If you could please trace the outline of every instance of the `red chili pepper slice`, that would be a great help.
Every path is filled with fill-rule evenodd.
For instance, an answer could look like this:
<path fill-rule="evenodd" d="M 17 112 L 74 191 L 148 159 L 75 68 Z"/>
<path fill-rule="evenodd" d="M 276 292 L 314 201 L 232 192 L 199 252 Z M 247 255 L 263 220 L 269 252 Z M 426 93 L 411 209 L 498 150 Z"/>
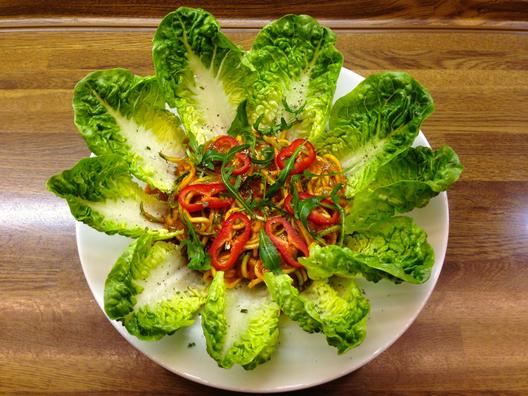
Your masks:
<path fill-rule="evenodd" d="M 334 225 L 338 223 L 340 216 L 339 211 L 335 208 L 335 204 L 329 199 L 323 199 L 321 202 L 325 204 L 334 207 L 331 209 L 321 205 L 313 209 L 309 215 L 308 220 L 318 225 Z M 286 198 L 284 202 L 284 208 L 289 214 L 294 215 L 294 212 L 291 203 L 293 197 L 290 193 Z M 304 192 L 300 192 L 298 197 L 302 200 L 313 197 L 315 196 Z"/>
<path fill-rule="evenodd" d="M 222 225 L 220 232 L 213 242 L 208 251 L 211 256 L 212 265 L 218 270 L 223 271 L 227 270 L 233 266 L 242 252 L 251 235 L 251 224 L 249 218 L 240 211 L 231 215 Z M 242 229 L 235 229 L 235 225 L 240 222 L 244 225 Z"/>
<path fill-rule="evenodd" d="M 303 268 L 303 265 L 297 261 L 297 256 L 301 253 L 305 256 L 309 255 L 308 247 L 306 243 L 286 219 L 280 216 L 276 216 L 266 221 L 264 228 L 266 233 L 286 263 L 295 268 Z"/>
<path fill-rule="evenodd" d="M 295 152 L 300 145 L 304 145 L 295 160 L 293 170 L 289 173 L 292 175 L 301 173 L 311 165 L 315 161 L 316 157 L 316 153 L 314 148 L 311 143 L 304 139 L 295 139 L 289 146 L 282 149 L 277 155 L 275 159 L 276 164 L 279 169 L 284 169 L 286 160 L 291 157 Z"/>
<path fill-rule="evenodd" d="M 211 143 L 209 144 L 208 149 L 210 149 L 224 154 L 226 153 L 232 148 L 240 144 L 239 143 L 234 137 L 228 135 L 224 135 L 217 138 Z"/>
<path fill-rule="evenodd" d="M 232 175 L 240 175 L 244 174 L 249 170 L 251 163 L 249 156 L 247 154 L 239 152 L 240 153 L 236 153 L 234 159 L 233 164 L 234 162 L 234 168 L 232 172 Z"/>
<path fill-rule="evenodd" d="M 210 144 L 207 148 L 216 151 L 220 153 L 225 154 L 234 147 L 240 144 L 234 137 L 228 135 L 224 135 L 219 137 Z M 233 162 L 233 168 L 232 175 L 238 176 L 247 173 L 250 167 L 251 163 L 249 156 L 246 153 L 240 152 L 235 154 Z"/>
<path fill-rule="evenodd" d="M 208 208 L 215 209 L 220 209 L 231 205 L 234 199 L 229 197 L 222 198 L 218 197 L 219 194 L 228 191 L 223 183 L 210 183 L 208 184 L 194 184 L 184 187 L 180 192 L 178 196 L 178 201 L 181 207 L 188 211 L 190 213 Z"/>

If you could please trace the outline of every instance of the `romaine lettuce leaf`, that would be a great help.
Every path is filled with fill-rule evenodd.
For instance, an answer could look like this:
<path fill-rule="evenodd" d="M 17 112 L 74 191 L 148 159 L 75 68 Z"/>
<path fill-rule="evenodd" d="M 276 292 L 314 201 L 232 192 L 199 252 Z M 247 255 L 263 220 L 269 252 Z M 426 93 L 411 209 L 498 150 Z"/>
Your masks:
<path fill-rule="evenodd" d="M 238 364 L 249 370 L 269 360 L 278 343 L 279 335 L 278 329 L 280 310 L 277 304 L 273 301 L 265 288 L 251 289 L 244 286 L 231 289 L 227 289 L 224 282 L 224 273 L 219 270 L 210 286 L 206 302 L 202 312 L 202 326 L 204 333 L 208 352 L 217 362 L 220 367 L 228 368 Z"/>
<path fill-rule="evenodd" d="M 334 277 L 326 281 L 316 280 L 301 294 L 306 310 L 310 316 L 319 322 L 326 337 L 328 344 L 337 348 L 339 354 L 361 344 L 366 335 L 366 323 L 370 306 L 368 301 L 364 296 L 362 292 L 352 279 Z"/>
<path fill-rule="evenodd" d="M 104 299 L 105 311 L 110 318 L 118 320 L 125 326 L 129 333 L 143 340 L 157 340 L 183 327 L 189 326 L 194 323 L 196 314 L 205 301 L 207 293 L 207 285 L 198 272 L 188 269 L 185 260 L 180 251 L 180 247 L 172 243 L 160 241 L 155 241 L 150 235 L 144 235 L 132 243 L 125 251 L 115 264 L 105 282 Z"/>
<path fill-rule="evenodd" d="M 286 274 L 274 274 L 268 271 L 265 275 L 265 280 L 272 297 L 287 316 L 298 323 L 306 332 L 322 331 L 325 335 L 329 344 L 338 348 L 338 352 L 341 353 L 360 344 L 366 336 L 366 320 L 369 309 L 369 303 L 352 279 L 334 277 L 328 280 L 315 280 L 306 289 L 301 292 L 293 286 L 291 277 Z"/>
<path fill-rule="evenodd" d="M 325 279 L 335 275 L 350 277 L 360 275 L 371 281 L 376 282 L 385 278 L 397 283 L 404 281 L 417 284 L 425 282 L 429 279 L 434 260 L 434 253 L 432 247 L 428 244 L 426 233 L 414 223 L 411 218 L 399 216 L 381 222 L 372 224 L 370 228 L 352 233 L 346 237 L 346 247 L 331 245 L 323 247 L 314 244 L 310 245 L 310 256 L 298 259 L 306 268 L 311 279 Z"/>
<path fill-rule="evenodd" d="M 181 157 L 185 156 L 184 133 L 176 116 L 164 108 L 165 104 L 157 80 L 153 77 L 141 78 L 125 69 L 118 68 L 93 72 L 81 80 L 75 87 L 73 101 L 76 125 L 91 151 L 97 155 L 116 153 L 128 162 L 131 173 L 141 180 L 165 192 L 173 191 L 175 178 L 174 165 L 161 158 L 160 153 L 170 156 Z"/>
<path fill-rule="evenodd" d="M 135 238 L 144 233 L 154 235 L 160 238 L 168 238 L 177 235 L 180 231 L 170 232 L 160 224 L 149 221 L 141 214 L 140 205 L 142 204 L 146 212 L 160 217 L 167 211 L 167 204 L 159 200 L 153 195 L 146 194 L 130 177 L 128 163 L 118 155 L 112 154 L 103 156 L 82 159 L 72 168 L 50 178 L 46 184 L 49 190 L 67 201 L 73 216 L 78 220 L 100 231 L 110 234 L 118 233 L 122 235 Z"/>
<path fill-rule="evenodd" d="M 330 118 L 330 132 L 314 137 L 313 142 L 320 153 L 332 153 L 340 160 L 348 178 L 346 192 L 347 197 L 351 197 L 371 183 L 379 168 L 408 148 L 417 136 L 421 123 L 433 110 L 433 101 L 428 92 L 408 74 L 400 72 L 386 72 L 369 76 L 348 94 L 338 100 L 333 107 Z"/>
<path fill-rule="evenodd" d="M 401 213 L 426 206 L 432 198 L 442 191 L 444 191 L 459 178 L 463 168 L 455 152 L 448 145 L 434 151 L 426 147 L 410 148 L 383 166 L 379 169 L 373 182 L 354 196 L 350 213 L 345 217 L 346 231 L 350 233 L 356 229 L 368 227 L 372 223 L 391 217 L 396 213 Z"/>
<path fill-rule="evenodd" d="M 293 286 L 291 277 L 286 274 L 280 274 L 276 275 L 271 272 L 266 272 L 264 276 L 266 284 L 273 300 L 278 304 L 284 314 L 294 321 L 298 322 L 299 326 L 304 330 L 308 332 L 317 332 L 321 330 L 321 326 L 319 322 L 312 318 L 305 309 L 305 304 L 298 289 Z"/>
<path fill-rule="evenodd" d="M 253 125 L 259 120 L 259 130 L 269 130 L 281 125 L 281 118 L 288 124 L 294 123 L 288 134 L 289 138 L 302 137 L 311 139 L 322 134 L 325 130 L 338 76 L 343 62 L 343 57 L 335 47 L 335 34 L 329 29 L 321 25 L 312 17 L 305 15 L 286 15 L 263 28 L 258 34 L 249 53 L 249 59 L 257 71 L 257 80 L 249 87 L 247 108 L 249 121 Z"/>
<path fill-rule="evenodd" d="M 176 108 L 183 122 L 187 133 L 193 144 L 202 144 L 217 135 L 226 133 L 235 117 L 238 104 L 246 98 L 246 91 L 251 84 L 252 68 L 245 59 L 244 51 L 229 40 L 220 30 L 220 26 L 212 15 L 204 10 L 181 7 L 167 15 L 160 23 L 153 41 L 153 59 L 157 76 L 164 91 L 166 101 L 171 106 Z"/>

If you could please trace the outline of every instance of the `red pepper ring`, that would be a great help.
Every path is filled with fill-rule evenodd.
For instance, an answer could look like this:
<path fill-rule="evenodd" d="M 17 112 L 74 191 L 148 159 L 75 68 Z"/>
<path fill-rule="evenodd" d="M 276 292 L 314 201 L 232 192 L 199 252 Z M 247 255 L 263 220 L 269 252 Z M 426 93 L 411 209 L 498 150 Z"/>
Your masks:
<path fill-rule="evenodd" d="M 245 153 L 239 152 L 240 153 L 236 153 L 233 162 L 234 167 L 232 171 L 232 175 L 236 175 L 235 176 L 244 174 L 249 170 L 251 163 L 249 156 Z"/>
<path fill-rule="evenodd" d="M 213 140 L 215 141 L 211 142 L 207 148 L 218 152 L 223 154 L 227 153 L 230 149 L 238 145 L 239 145 L 239 143 L 234 137 L 227 135 L 223 135 Z"/>
<path fill-rule="evenodd" d="M 303 145 L 299 153 L 294 162 L 294 166 L 289 175 L 300 174 L 305 170 L 315 161 L 316 157 L 316 152 L 312 144 L 304 139 L 299 139 L 294 140 L 290 145 L 282 149 L 277 155 L 275 159 L 275 162 L 278 168 L 284 169 L 286 165 L 285 163 L 295 152 L 300 145 Z"/>
<path fill-rule="evenodd" d="M 241 144 L 233 137 L 228 135 L 224 135 L 217 138 L 209 144 L 208 149 L 213 150 L 222 154 L 227 153 L 233 148 Z M 248 155 L 244 152 L 236 153 L 232 162 L 233 166 L 232 175 L 238 176 L 244 174 L 249 170 L 251 165 L 251 161 Z"/>
<path fill-rule="evenodd" d="M 227 207 L 233 203 L 234 199 L 229 197 L 221 198 L 217 195 L 228 191 L 226 187 L 223 183 L 211 183 L 207 184 L 192 184 L 185 187 L 181 190 L 178 196 L 178 201 L 181 207 L 190 213 L 209 208 L 214 209 L 219 209 Z"/>
<path fill-rule="evenodd" d="M 212 265 L 218 270 L 223 271 L 227 270 L 233 266 L 241 254 L 251 235 L 251 223 L 248 217 L 239 211 L 229 216 L 222 225 L 221 229 L 208 251 L 211 256 Z M 237 222 L 243 223 L 243 228 L 239 230 Z"/>
<path fill-rule="evenodd" d="M 306 257 L 309 253 L 308 247 L 305 241 L 301 238 L 297 232 L 285 218 L 280 216 L 276 216 L 266 221 L 264 228 L 266 233 L 274 245 L 285 262 L 291 266 L 297 268 L 302 268 L 305 267 L 296 260 L 299 252 Z M 276 234 L 277 230 L 279 230 L 279 234 Z"/>
<path fill-rule="evenodd" d="M 320 202 L 333 208 L 330 209 L 321 205 L 313 209 L 309 215 L 308 220 L 318 225 L 334 225 L 338 223 L 340 218 L 339 211 L 335 208 L 335 204 L 329 199 L 324 199 Z M 293 197 L 290 193 L 286 198 L 284 202 L 284 208 L 289 214 L 294 215 L 294 212 L 291 203 Z M 298 197 L 302 200 L 314 197 L 314 195 L 304 192 L 300 192 Z"/>

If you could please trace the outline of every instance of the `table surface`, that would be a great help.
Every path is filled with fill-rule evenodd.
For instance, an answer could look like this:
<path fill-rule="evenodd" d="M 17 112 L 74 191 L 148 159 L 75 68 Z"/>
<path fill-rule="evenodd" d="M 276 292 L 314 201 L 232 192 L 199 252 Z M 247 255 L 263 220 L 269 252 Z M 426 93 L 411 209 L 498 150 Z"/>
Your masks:
<path fill-rule="evenodd" d="M 351 26 L 336 23 L 337 45 L 345 56 L 345 66 L 365 76 L 384 70 L 403 70 L 412 74 L 429 89 L 436 102 L 436 111 L 422 127 L 433 148 L 448 144 L 455 149 L 466 168 L 460 180 L 449 190 L 450 236 L 444 268 L 432 297 L 413 325 L 392 347 L 361 369 L 335 381 L 301 393 L 337 395 L 358 391 L 409 393 L 427 391 L 468 393 L 478 391 L 528 393 L 528 38 L 524 30 L 503 23 L 477 29 L 440 27 L 413 29 Z M 183 379 L 161 368 L 130 346 L 113 328 L 96 304 L 83 277 L 76 249 L 74 222 L 65 203 L 45 190 L 45 181 L 53 174 L 70 167 L 89 152 L 73 125 L 71 102 L 73 85 L 91 70 L 121 66 L 141 75 L 152 74 L 151 51 L 152 21 L 101 24 L 93 27 L 93 20 L 77 26 L 48 20 L 39 22 L 14 19 L 0 28 L 0 393 L 37 391 L 51 393 L 156 392 L 203 395 L 224 393 Z M 232 23 L 226 33 L 236 42 L 248 48 L 256 30 Z"/>

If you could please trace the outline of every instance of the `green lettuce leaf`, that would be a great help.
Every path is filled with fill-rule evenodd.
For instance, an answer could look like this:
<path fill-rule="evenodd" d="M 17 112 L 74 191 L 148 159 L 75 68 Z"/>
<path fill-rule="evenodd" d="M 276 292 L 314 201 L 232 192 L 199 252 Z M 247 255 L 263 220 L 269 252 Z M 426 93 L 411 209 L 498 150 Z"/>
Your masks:
<path fill-rule="evenodd" d="M 270 296 L 265 288 L 251 289 L 244 286 L 231 289 L 227 289 L 224 282 L 224 273 L 219 270 L 210 286 L 206 302 L 202 312 L 202 325 L 209 355 L 215 359 L 220 367 L 228 368 L 236 364 L 243 366 L 247 371 L 253 369 L 258 365 L 268 361 L 278 344 L 279 334 L 278 327 L 279 323 L 280 309 Z"/>
<path fill-rule="evenodd" d="M 291 277 L 286 274 L 275 274 L 271 272 L 266 272 L 264 275 L 265 282 L 271 295 L 273 300 L 278 304 L 284 314 L 293 320 L 297 322 L 302 329 L 308 332 L 317 332 L 321 330 L 321 326 L 319 322 L 312 318 L 305 309 L 305 304 L 298 289 L 293 286 Z"/>
<path fill-rule="evenodd" d="M 249 53 L 249 59 L 257 71 L 257 80 L 249 88 L 247 108 L 249 121 L 252 125 L 258 122 L 259 130 L 277 129 L 284 122 L 293 125 L 289 133 L 289 138 L 302 137 L 311 139 L 322 134 L 325 130 L 338 76 L 343 62 L 343 57 L 335 47 L 335 34 L 329 29 L 321 25 L 312 17 L 305 15 L 286 15 L 263 28 L 258 34 Z"/>
<path fill-rule="evenodd" d="M 104 294 L 104 305 L 105 311 L 110 318 L 121 321 L 130 334 L 144 340 L 157 340 L 166 335 L 170 335 L 180 328 L 193 325 L 196 314 L 205 301 L 207 293 L 207 286 L 198 272 L 188 269 L 185 260 L 180 251 L 180 247 L 172 243 L 156 241 L 150 235 L 144 235 L 132 243 L 117 261 L 106 280 Z"/>
<path fill-rule="evenodd" d="M 332 245 L 321 247 L 314 244 L 310 246 L 310 256 L 298 259 L 306 268 L 311 279 L 325 279 L 335 275 L 350 277 L 361 275 L 368 280 L 376 282 L 385 278 L 397 283 L 404 281 L 416 284 L 423 283 L 429 279 L 434 260 L 434 253 L 432 247 L 428 244 L 426 233 L 414 223 L 411 218 L 399 216 L 391 218 L 385 221 L 373 224 L 367 229 L 355 232 L 346 238 L 346 247 Z"/>
<path fill-rule="evenodd" d="M 170 232 L 160 224 L 149 221 L 141 214 L 140 205 L 142 204 L 146 212 L 161 217 L 167 210 L 167 202 L 160 201 L 153 195 L 146 194 L 132 179 L 129 173 L 128 163 L 116 154 L 82 159 L 72 168 L 50 178 L 46 184 L 49 190 L 67 201 L 73 216 L 78 220 L 100 231 L 110 234 L 118 233 L 122 235 L 135 238 L 145 233 L 161 238 L 169 238 L 177 235 L 180 231 Z"/>
<path fill-rule="evenodd" d="M 434 151 L 426 147 L 410 148 L 391 161 L 380 168 L 373 182 L 354 196 L 352 204 L 352 208 L 345 221 L 347 232 L 367 227 L 372 223 L 392 217 L 395 213 L 401 213 L 426 206 L 430 200 L 442 191 L 446 191 L 459 177 L 463 168 L 455 152 L 448 145 Z"/>
<path fill-rule="evenodd" d="M 164 91 L 166 101 L 171 106 L 176 108 L 183 122 L 187 133 L 193 144 L 201 144 L 219 134 L 225 134 L 235 118 L 238 104 L 245 99 L 247 87 L 251 84 L 252 68 L 245 59 L 244 51 L 229 40 L 220 30 L 220 26 L 212 15 L 204 10 L 180 7 L 162 20 L 156 32 L 153 42 L 153 59 L 157 76 Z"/>
<path fill-rule="evenodd" d="M 333 153 L 341 162 L 348 179 L 346 191 L 347 197 L 351 197 L 371 183 L 379 168 L 407 149 L 411 145 L 418 134 L 421 123 L 433 110 L 433 101 L 428 92 L 408 74 L 400 72 L 386 72 L 370 76 L 363 81 L 351 92 L 337 101 L 333 107 L 330 118 L 330 131 L 315 138 L 313 142 L 320 153 Z"/>
<path fill-rule="evenodd" d="M 334 277 L 328 280 L 315 280 L 306 289 L 301 292 L 292 285 L 292 278 L 286 274 L 276 275 L 268 271 L 265 275 L 265 281 L 272 296 L 284 313 L 291 319 L 297 322 L 305 331 L 312 332 L 322 331 L 325 335 L 328 343 L 338 349 L 338 353 L 342 353 L 358 345 L 364 340 L 366 333 L 366 321 L 370 307 L 368 301 L 352 279 Z"/>
<path fill-rule="evenodd" d="M 135 75 L 128 70 L 118 68 L 109 70 L 97 71 L 88 75 L 77 84 L 74 91 L 73 104 L 76 125 L 91 151 L 97 155 L 101 155 L 115 153 L 127 161 L 131 172 L 139 179 L 165 192 L 172 191 L 175 180 L 174 165 L 163 159 L 159 153 L 175 157 L 182 157 L 186 154 L 183 142 L 185 136 L 176 116 L 164 109 L 165 104 L 157 80 L 153 77 L 142 78 Z"/>
<path fill-rule="evenodd" d="M 361 344 L 366 335 L 366 323 L 370 306 L 368 301 L 364 296 L 362 292 L 352 279 L 334 277 L 326 281 L 316 280 L 301 294 L 306 310 L 310 316 L 321 324 L 322 330 L 326 337 L 328 344 L 337 348 L 338 353 L 342 353 Z"/>

